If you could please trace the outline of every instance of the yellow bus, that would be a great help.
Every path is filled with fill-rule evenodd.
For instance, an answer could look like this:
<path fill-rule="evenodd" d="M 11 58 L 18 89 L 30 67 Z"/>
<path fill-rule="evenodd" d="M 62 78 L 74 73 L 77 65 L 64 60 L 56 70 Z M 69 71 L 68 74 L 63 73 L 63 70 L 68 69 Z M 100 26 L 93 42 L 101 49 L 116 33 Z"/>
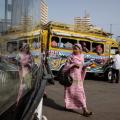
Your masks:
<path fill-rule="evenodd" d="M 5 40 L 6 41 L 1 43 L 5 45 L 0 45 L 2 46 L 1 51 L 1 55 L 2 53 L 4 54 L 11 58 L 14 58 L 18 52 L 19 48 L 23 42 L 25 42 L 29 44 L 31 49 L 32 55 L 34 56 L 36 64 L 37 63 L 41 62 L 40 61 L 41 48 L 41 44 L 45 44 L 42 46 L 45 51 L 47 51 L 47 55 L 48 60 L 51 70 L 55 71 L 59 71 L 62 68 L 66 61 L 66 59 L 72 52 L 72 46 L 77 43 L 81 44 L 83 48 L 83 52 L 85 57 L 85 62 L 87 62 L 91 60 L 93 60 L 95 64 L 93 64 L 89 69 L 88 67 L 87 72 L 92 73 L 98 74 L 107 75 L 107 80 L 109 76 L 109 69 L 105 68 L 106 64 L 111 56 L 113 56 L 118 48 L 118 43 L 115 39 L 110 38 L 106 35 L 94 33 L 86 32 L 82 33 L 84 32 L 75 31 L 73 27 L 68 25 L 54 22 L 50 22 L 45 26 L 43 28 L 24 33 L 14 34 L 10 34 L 6 37 L 4 38 Z M 97 49 L 101 49 L 101 53 L 99 53 Z"/>
<path fill-rule="evenodd" d="M 46 49 L 48 53 L 48 57 L 50 66 L 53 71 L 59 71 L 62 67 L 66 61 L 66 59 L 72 52 L 72 46 L 77 43 L 81 44 L 83 48 L 83 52 L 85 56 L 85 62 L 87 62 L 91 60 L 91 58 L 94 62 L 94 64 L 89 68 L 88 68 L 87 72 L 89 72 L 97 74 L 103 74 L 101 75 L 107 74 L 107 79 L 109 79 L 109 70 L 105 68 L 106 69 L 103 69 L 106 64 L 111 56 L 113 56 L 118 48 L 118 44 L 116 40 L 113 39 L 108 37 L 105 35 L 87 32 L 88 33 L 83 33 L 78 31 L 74 31 L 72 28 L 65 24 L 61 24 L 52 22 L 46 26 L 45 27 L 43 32 L 44 34 L 45 35 L 41 34 L 44 36 L 43 40 L 46 47 Z M 100 51 L 101 51 L 101 53 L 99 52 Z M 98 50 L 99 49 L 99 51 Z"/>

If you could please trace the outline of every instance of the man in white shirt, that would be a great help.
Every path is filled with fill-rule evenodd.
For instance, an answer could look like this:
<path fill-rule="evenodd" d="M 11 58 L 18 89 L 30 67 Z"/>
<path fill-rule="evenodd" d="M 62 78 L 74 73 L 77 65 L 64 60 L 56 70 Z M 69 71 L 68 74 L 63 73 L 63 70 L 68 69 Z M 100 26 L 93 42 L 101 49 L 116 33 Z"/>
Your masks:
<path fill-rule="evenodd" d="M 116 77 L 115 82 L 118 83 L 119 83 L 120 75 L 120 51 L 117 51 L 115 56 L 113 60 L 114 61 L 113 68 L 113 74 L 117 76 Z M 113 81 L 112 80 L 112 82 L 113 82 Z"/>

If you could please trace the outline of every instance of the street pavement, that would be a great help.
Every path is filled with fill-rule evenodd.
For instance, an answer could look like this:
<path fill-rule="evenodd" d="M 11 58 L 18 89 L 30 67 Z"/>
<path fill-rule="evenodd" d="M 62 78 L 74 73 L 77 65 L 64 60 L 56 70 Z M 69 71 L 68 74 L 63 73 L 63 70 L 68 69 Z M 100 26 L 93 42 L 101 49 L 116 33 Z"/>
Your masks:
<path fill-rule="evenodd" d="M 55 85 L 50 85 L 46 87 L 46 90 L 48 97 L 47 99 L 44 99 L 43 113 L 48 119 L 49 120 L 120 120 L 120 82 L 119 84 L 113 83 L 114 84 L 103 81 L 91 80 L 85 80 L 84 85 L 87 99 L 87 103 L 88 107 L 93 113 L 93 115 L 89 117 L 85 117 L 81 115 L 82 111 L 70 112 L 72 111 L 66 111 L 64 108 L 64 87 L 59 84 L 57 80 L 55 83 Z"/>

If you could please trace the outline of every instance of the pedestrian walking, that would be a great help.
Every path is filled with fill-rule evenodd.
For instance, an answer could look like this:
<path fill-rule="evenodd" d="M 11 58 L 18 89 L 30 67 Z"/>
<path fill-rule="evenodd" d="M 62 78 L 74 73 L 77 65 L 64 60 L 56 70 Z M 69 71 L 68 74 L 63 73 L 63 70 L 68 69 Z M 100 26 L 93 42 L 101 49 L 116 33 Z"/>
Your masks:
<path fill-rule="evenodd" d="M 82 109 L 83 111 L 83 115 L 88 117 L 88 116 L 92 115 L 92 112 L 89 111 L 86 104 L 86 98 L 84 88 L 84 84 L 83 86 L 85 75 L 85 70 L 83 66 L 84 66 L 84 55 L 82 53 L 82 46 L 79 44 L 75 44 L 73 47 L 73 51 L 72 55 L 69 56 L 66 63 L 64 68 L 63 70 L 64 72 L 68 70 L 69 68 L 70 70 L 70 76 L 72 77 L 73 81 L 72 85 L 69 87 L 65 87 L 65 105 L 66 109 L 78 109 L 76 110 Z"/>
<path fill-rule="evenodd" d="M 119 83 L 120 75 L 120 51 L 116 51 L 116 55 L 114 56 L 113 63 L 114 61 L 113 66 L 113 72 L 112 79 L 111 83 L 113 83 L 114 79 L 116 83 Z M 115 76 L 116 76 L 116 77 L 115 78 Z"/>

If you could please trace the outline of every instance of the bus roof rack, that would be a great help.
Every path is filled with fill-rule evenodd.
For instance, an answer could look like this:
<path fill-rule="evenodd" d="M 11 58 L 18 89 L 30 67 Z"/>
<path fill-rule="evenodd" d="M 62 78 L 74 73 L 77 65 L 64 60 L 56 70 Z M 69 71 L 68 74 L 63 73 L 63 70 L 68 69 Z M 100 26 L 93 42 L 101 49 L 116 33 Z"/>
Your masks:
<path fill-rule="evenodd" d="M 111 37 L 113 34 L 110 33 L 105 31 L 102 29 L 98 29 L 95 27 L 93 26 L 95 25 L 90 25 L 90 26 L 85 28 L 85 26 L 83 26 L 81 27 L 85 29 L 80 29 L 82 28 L 78 26 L 77 30 L 76 27 L 76 25 L 67 24 L 59 22 L 53 21 L 48 22 L 46 25 L 42 26 L 43 29 L 54 29 L 52 28 L 57 29 L 72 31 L 76 32 L 89 33 L 95 34 L 101 36 L 107 37 Z"/>

